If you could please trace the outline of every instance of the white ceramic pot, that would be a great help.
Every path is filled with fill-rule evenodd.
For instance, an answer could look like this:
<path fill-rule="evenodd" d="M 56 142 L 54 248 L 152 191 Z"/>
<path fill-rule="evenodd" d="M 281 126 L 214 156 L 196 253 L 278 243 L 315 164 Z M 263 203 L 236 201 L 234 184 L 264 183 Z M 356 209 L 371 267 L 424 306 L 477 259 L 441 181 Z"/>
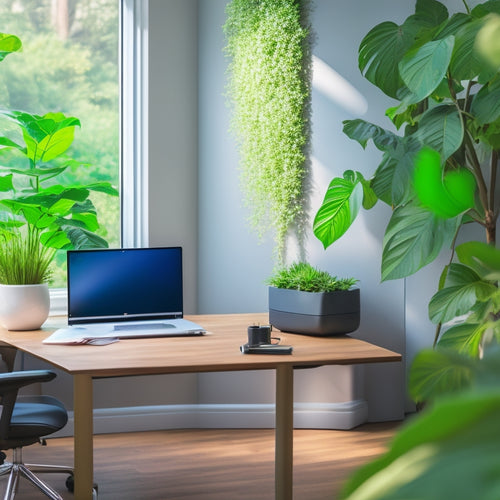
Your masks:
<path fill-rule="evenodd" d="M 44 283 L 42 284 L 18 285 L 10 285 L 0 284 L 0 324 L 5 328 L 9 330 L 38 330 L 48 317 L 50 306 L 50 298 L 48 285 Z"/>

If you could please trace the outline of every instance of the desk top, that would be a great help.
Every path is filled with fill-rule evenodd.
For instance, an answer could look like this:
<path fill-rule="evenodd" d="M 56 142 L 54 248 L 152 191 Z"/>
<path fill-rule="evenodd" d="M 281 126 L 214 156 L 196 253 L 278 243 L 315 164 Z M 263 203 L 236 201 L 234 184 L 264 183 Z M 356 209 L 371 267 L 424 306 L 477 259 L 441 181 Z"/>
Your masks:
<path fill-rule="evenodd" d="M 281 344 L 292 345 L 294 349 L 292 355 L 242 354 L 238 347 L 247 341 L 247 326 L 255 324 L 268 324 L 267 313 L 247 314 L 199 315 L 186 317 L 204 327 L 210 333 L 201 337 L 189 337 L 128 339 L 104 346 L 80 345 L 42 345 L 42 340 L 64 324 L 47 323 L 42 330 L 25 332 L 0 330 L 0 341 L 48 362 L 71 374 L 85 374 L 97 377 L 171 373 L 182 373 L 269 369 L 285 364 L 296 366 L 339 365 L 401 361 L 400 354 L 348 336 L 332 337 L 314 337 L 274 331 L 275 336 L 281 337 Z"/>

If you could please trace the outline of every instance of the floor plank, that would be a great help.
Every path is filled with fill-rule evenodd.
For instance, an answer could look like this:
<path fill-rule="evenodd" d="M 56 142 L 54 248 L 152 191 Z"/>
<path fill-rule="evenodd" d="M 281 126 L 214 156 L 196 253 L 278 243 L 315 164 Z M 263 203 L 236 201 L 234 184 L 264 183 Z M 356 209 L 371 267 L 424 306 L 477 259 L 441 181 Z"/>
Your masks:
<path fill-rule="evenodd" d="M 95 479 L 99 486 L 99 500 L 179 500 L 204 499 L 272 500 L 274 496 L 274 431 L 269 429 L 175 430 L 99 435 L 94 437 Z M 351 471 L 383 452 L 399 423 L 364 424 L 350 431 L 314 430 L 294 430 L 294 500 L 312 500 L 335 499 L 342 483 Z M 72 464 L 72 438 L 48 439 L 48 447 L 32 446 L 24 450 L 24 461 Z M 65 489 L 65 475 L 43 476 L 67 500 L 74 496 Z M 23 479 L 17 498 L 27 500 L 45 498 Z M 0 483 L 0 492 L 5 486 L 5 478 Z"/>

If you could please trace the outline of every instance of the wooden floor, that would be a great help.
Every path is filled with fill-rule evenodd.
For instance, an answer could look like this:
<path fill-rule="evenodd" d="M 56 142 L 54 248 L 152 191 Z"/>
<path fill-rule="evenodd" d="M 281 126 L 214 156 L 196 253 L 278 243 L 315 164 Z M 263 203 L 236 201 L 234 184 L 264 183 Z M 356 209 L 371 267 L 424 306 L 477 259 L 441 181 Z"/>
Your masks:
<path fill-rule="evenodd" d="M 192 499 L 215 500 L 272 500 L 274 496 L 274 431 L 269 429 L 261 430 L 205 430 L 177 430 L 101 435 L 94 437 L 94 457 L 95 479 L 99 486 L 99 500 L 188 500 Z M 388 441 L 398 427 L 398 423 L 365 424 L 349 431 L 313 430 L 294 430 L 294 500 L 312 500 L 335 499 L 340 486 L 351 471 L 383 452 Z M 73 438 L 49 439 L 47 447 L 35 445 L 24 450 L 24 461 L 29 462 L 72 464 L 73 454 Z M 65 488 L 65 475 L 45 475 L 43 477 L 66 499 L 74 498 Z M 40 494 L 23 479 L 16 499 L 27 500 L 47 498 Z M 5 479 L 0 480 L 0 493 L 5 488 Z"/>

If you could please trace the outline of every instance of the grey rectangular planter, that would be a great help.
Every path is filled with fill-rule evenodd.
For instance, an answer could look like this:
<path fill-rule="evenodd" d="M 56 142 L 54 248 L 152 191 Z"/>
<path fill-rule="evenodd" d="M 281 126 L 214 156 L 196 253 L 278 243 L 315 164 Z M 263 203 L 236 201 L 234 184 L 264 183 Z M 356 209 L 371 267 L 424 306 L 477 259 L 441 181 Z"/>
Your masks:
<path fill-rule="evenodd" d="M 345 291 L 323 292 L 309 292 L 269 287 L 269 316 L 270 324 L 282 331 L 310 335 L 326 336 L 346 334 L 355 330 L 359 327 L 360 319 L 360 291 L 358 287 Z"/>

